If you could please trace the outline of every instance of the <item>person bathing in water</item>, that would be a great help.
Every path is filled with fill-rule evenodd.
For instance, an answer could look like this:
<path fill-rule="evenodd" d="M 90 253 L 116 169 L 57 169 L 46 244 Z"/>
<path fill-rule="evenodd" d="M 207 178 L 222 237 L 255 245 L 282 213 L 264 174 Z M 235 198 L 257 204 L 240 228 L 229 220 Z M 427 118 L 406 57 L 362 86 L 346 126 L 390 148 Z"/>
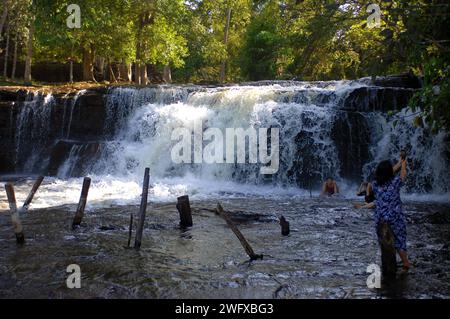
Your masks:
<path fill-rule="evenodd" d="M 372 184 L 372 188 L 375 196 L 375 210 L 374 215 L 377 233 L 378 235 L 378 227 L 383 220 L 388 223 L 394 235 L 394 245 L 403 263 L 403 271 L 407 271 L 411 266 L 407 256 L 406 239 L 406 226 L 405 217 L 402 208 L 402 202 L 400 196 L 400 189 L 404 184 L 407 174 L 406 152 L 402 151 L 399 161 L 393 167 L 390 161 L 383 161 L 378 164 L 375 174 L 375 180 Z M 393 175 L 400 170 L 400 176 Z"/>
<path fill-rule="evenodd" d="M 328 195 L 329 196 L 335 195 L 339 194 L 339 189 L 336 182 L 330 177 L 328 177 L 323 184 L 322 189 L 322 196 Z"/>
<path fill-rule="evenodd" d="M 373 192 L 372 184 L 369 182 L 363 182 L 360 186 L 358 192 L 357 191 L 357 196 L 364 196 L 365 198 L 365 203 L 363 204 L 354 204 L 354 207 L 358 209 L 363 208 L 374 208 L 375 206 L 375 196 Z"/>

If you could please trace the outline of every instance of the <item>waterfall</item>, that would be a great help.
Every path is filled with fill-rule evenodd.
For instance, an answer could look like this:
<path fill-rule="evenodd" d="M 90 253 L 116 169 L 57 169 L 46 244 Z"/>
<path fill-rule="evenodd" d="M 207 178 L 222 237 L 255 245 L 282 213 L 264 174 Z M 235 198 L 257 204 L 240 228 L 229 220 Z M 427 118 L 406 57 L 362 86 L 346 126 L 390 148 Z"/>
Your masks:
<path fill-rule="evenodd" d="M 61 136 L 64 138 L 69 139 L 70 137 L 71 127 L 73 118 L 73 114 L 78 101 L 80 96 L 81 96 L 86 93 L 86 90 L 79 90 L 72 99 L 68 99 L 66 94 L 66 101 L 64 107 L 64 112 L 62 124 L 62 131 Z M 66 130 L 64 130 L 66 121 L 66 116 L 68 116 Z"/>
<path fill-rule="evenodd" d="M 17 116 L 16 123 L 15 146 L 16 144 L 15 157 L 15 162 L 18 167 L 22 167 L 26 171 L 32 170 L 39 158 L 45 158 L 44 152 L 45 145 L 49 137 L 51 126 L 51 114 L 53 106 L 55 102 L 53 95 L 51 93 L 45 94 L 38 92 L 36 94 L 29 92 L 26 99 L 21 107 Z"/>
<path fill-rule="evenodd" d="M 406 183 L 409 190 L 413 191 L 424 192 L 445 193 L 450 191 L 450 188 L 447 181 L 450 176 L 450 169 L 449 165 L 450 153 L 450 146 L 445 134 L 442 132 L 434 136 L 427 130 L 423 128 L 417 127 L 413 124 L 414 114 L 404 108 L 399 114 L 392 118 L 387 118 L 380 113 L 370 114 L 367 115 L 372 123 L 371 132 L 373 139 L 370 152 L 372 160 L 365 165 L 363 169 L 365 177 L 369 177 L 374 170 L 378 162 L 384 159 L 398 160 L 398 153 L 403 149 L 408 153 L 409 165 L 408 177 Z"/>
<path fill-rule="evenodd" d="M 136 89 L 137 88 L 113 88 L 109 90 L 106 105 L 106 115 L 104 131 L 107 136 L 113 136 L 118 130 L 124 126 L 127 119 L 134 112 L 136 108 L 149 103 L 154 103 L 167 104 L 185 100 L 189 91 L 187 88 L 164 86 L 156 88 L 152 87 Z"/>
<path fill-rule="evenodd" d="M 75 143 L 71 145 L 69 153 L 66 160 L 59 168 L 57 174 L 59 178 L 65 179 L 69 178 L 73 176 L 80 176 L 88 174 L 92 166 L 92 160 L 95 159 L 97 154 L 99 150 L 99 143 L 83 143 L 79 144 Z"/>
<path fill-rule="evenodd" d="M 94 166 L 93 173 L 99 175 L 106 174 L 139 180 L 144 167 L 150 167 L 154 178 L 171 178 L 192 175 L 202 180 L 215 181 L 226 181 L 233 180 L 239 183 L 307 187 L 312 184 L 318 186 L 325 177 L 332 176 L 340 181 L 357 183 L 370 178 L 376 163 L 383 159 L 395 159 L 401 149 L 407 149 L 411 163 L 408 190 L 416 192 L 449 192 L 446 181 L 450 176 L 448 168 L 449 146 L 444 140 L 444 133 L 433 137 L 425 129 L 415 127 L 405 109 L 397 115 L 397 126 L 392 125 L 395 119 L 389 119 L 385 113 L 380 111 L 370 112 L 346 111 L 346 98 L 356 89 L 368 87 L 364 81 L 335 81 L 329 82 L 294 83 L 288 86 L 276 84 L 238 86 L 214 88 L 187 88 L 165 87 L 140 89 L 128 88 L 112 88 L 107 97 L 107 132 L 114 132 L 107 143 L 102 146 L 100 158 Z M 259 164 L 173 164 L 170 151 L 176 142 L 171 140 L 171 132 L 178 127 L 193 127 L 196 121 L 201 121 L 203 131 L 209 128 L 217 128 L 224 132 L 228 128 L 280 128 L 280 170 L 270 177 L 259 174 Z M 357 107 L 367 108 L 371 100 L 366 97 L 365 104 Z"/>
<path fill-rule="evenodd" d="M 331 176 L 351 194 L 361 181 L 373 179 L 373 172 L 378 162 L 385 159 L 396 160 L 401 149 L 406 149 L 410 163 L 406 188 L 407 193 L 442 194 L 450 192 L 449 179 L 450 145 L 446 134 L 431 135 L 426 127 L 416 127 L 413 123 L 414 115 L 407 110 L 407 102 L 414 90 L 410 89 L 373 86 L 368 78 L 354 81 L 300 82 L 269 81 L 222 87 L 162 85 L 142 88 L 128 87 L 113 87 L 100 93 L 83 90 L 72 96 L 55 97 L 51 94 L 29 94 L 16 116 L 15 145 L 18 171 L 28 172 L 39 169 L 69 183 L 72 177 L 93 176 L 93 186 L 103 188 L 96 195 L 122 198 L 132 189 L 125 197 L 132 199 L 138 196 L 144 168 L 150 167 L 154 196 L 158 198 L 170 198 L 187 192 L 191 194 L 255 193 L 271 195 L 282 189 L 289 190 L 290 194 L 297 194 L 310 188 L 317 189 L 326 177 Z M 275 174 L 265 176 L 260 173 L 261 163 L 177 163 L 171 159 L 171 151 L 179 141 L 172 138 L 172 133 L 179 128 L 191 129 L 199 126 L 201 133 L 213 128 L 225 135 L 228 128 L 279 130 L 279 168 Z M 402 111 L 393 116 L 387 116 L 390 105 Z M 205 139 L 199 148 L 206 147 L 210 141 Z M 55 107 L 55 100 L 64 102 L 61 107 Z M 250 156 L 248 146 L 245 155 Z"/>
<path fill-rule="evenodd" d="M 225 132 L 226 128 L 273 127 L 281 128 L 281 140 L 284 141 L 281 152 L 281 162 L 283 166 L 280 173 L 273 177 L 273 182 L 288 183 L 293 180 L 292 165 L 303 175 L 322 178 L 329 174 L 339 174 L 339 162 L 334 160 L 336 151 L 328 133 L 331 128 L 334 111 L 332 102 L 318 106 L 309 103 L 320 95 L 329 95 L 335 92 L 325 89 L 299 91 L 292 88 L 287 89 L 280 87 L 248 87 L 199 89 L 187 94 L 186 90 L 174 94 L 173 89 L 168 92 L 166 88 L 156 89 L 113 89 L 108 96 L 107 107 L 108 114 L 106 123 L 121 123 L 115 139 L 110 143 L 105 152 L 103 165 L 97 165 L 97 174 L 137 175 L 146 166 L 151 166 L 153 175 L 161 177 L 168 176 L 182 176 L 190 171 L 206 179 L 232 179 L 240 181 L 260 183 L 267 179 L 258 174 L 259 165 L 247 164 L 188 164 L 174 165 L 170 160 L 170 152 L 174 142 L 170 140 L 172 131 L 179 127 L 192 127 L 195 121 L 202 121 L 204 130 L 210 127 L 218 128 Z M 302 103 L 297 101 L 302 98 L 308 102 Z M 290 100 L 293 102 L 279 102 Z"/>

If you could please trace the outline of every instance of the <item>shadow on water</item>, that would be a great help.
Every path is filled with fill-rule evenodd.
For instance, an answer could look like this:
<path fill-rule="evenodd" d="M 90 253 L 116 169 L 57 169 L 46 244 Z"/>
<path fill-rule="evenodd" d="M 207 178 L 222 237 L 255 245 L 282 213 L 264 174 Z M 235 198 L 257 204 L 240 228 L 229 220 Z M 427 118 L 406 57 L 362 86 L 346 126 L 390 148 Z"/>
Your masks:
<path fill-rule="evenodd" d="M 446 204 L 409 203 L 405 205 L 408 227 L 408 245 L 414 268 L 406 275 L 380 290 L 366 288 L 367 266 L 373 263 L 381 263 L 370 210 L 354 210 L 348 201 L 341 199 L 326 201 L 319 199 L 287 199 L 271 200 L 253 197 L 220 200 L 226 210 L 234 212 L 230 215 L 258 255 L 264 253 L 264 259 L 249 263 L 244 250 L 223 219 L 210 210 L 215 208 L 217 201 L 192 201 L 194 227 L 180 230 L 178 213 L 174 204 L 150 203 L 147 212 L 141 249 L 126 248 L 130 213 L 137 214 L 138 206 L 118 206 L 88 210 L 79 229 L 72 231 L 70 227 L 76 205 L 33 210 L 22 217 L 27 243 L 22 247 L 16 246 L 8 211 L 0 211 L 0 297 L 5 298 L 268 298 L 450 298 L 449 280 L 450 268 L 448 213 L 450 206 Z M 78 264 L 81 269 L 81 289 L 68 289 L 66 285 L 67 274 L 66 269 L 69 264 Z M 282 236 L 278 218 L 281 214 L 291 223 L 290 236 Z M 134 220 L 134 231 L 138 223 Z"/>

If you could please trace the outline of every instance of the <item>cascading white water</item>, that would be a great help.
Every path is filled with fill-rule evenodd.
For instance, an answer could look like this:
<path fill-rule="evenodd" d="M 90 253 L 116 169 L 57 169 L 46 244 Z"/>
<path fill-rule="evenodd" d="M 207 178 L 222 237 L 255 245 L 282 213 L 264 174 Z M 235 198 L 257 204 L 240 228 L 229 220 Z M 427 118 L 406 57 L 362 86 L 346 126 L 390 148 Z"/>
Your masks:
<path fill-rule="evenodd" d="M 379 113 L 367 114 L 373 124 L 371 128 L 373 139 L 373 144 L 371 148 L 372 160 L 363 167 L 364 176 L 370 177 L 375 169 L 377 163 L 384 159 L 398 160 L 398 155 L 401 150 L 406 150 L 408 155 L 409 171 L 407 182 L 408 188 L 413 191 L 431 193 L 445 193 L 450 191 L 448 180 L 450 176 L 450 167 L 448 162 L 450 151 L 450 145 L 443 132 L 442 132 L 433 137 L 429 131 L 423 128 L 417 127 L 413 124 L 415 114 L 405 108 L 393 117 L 387 118 Z"/>
<path fill-rule="evenodd" d="M 72 99 L 67 99 L 64 107 L 64 111 L 61 136 L 64 138 L 69 139 L 70 137 L 73 116 L 79 97 L 86 93 L 86 90 L 79 90 Z M 68 118 L 67 123 L 67 127 L 65 127 L 66 119 L 66 115 Z"/>
<path fill-rule="evenodd" d="M 144 167 L 150 167 L 154 178 L 180 178 L 184 176 L 192 176 L 203 181 L 235 181 L 240 183 L 255 184 L 267 183 L 285 186 L 316 184 L 327 176 L 333 176 L 345 183 L 345 178 L 340 171 L 341 163 L 336 147 L 336 136 L 332 136 L 333 125 L 337 121 L 341 103 L 352 90 L 366 85 L 363 81 L 349 82 L 333 82 L 305 83 L 287 86 L 278 85 L 242 86 L 192 89 L 167 87 L 138 89 L 126 88 L 114 88 L 108 96 L 108 123 L 115 125 L 115 134 L 112 140 L 103 146 L 101 160 L 95 164 L 93 172 L 100 175 L 106 174 L 139 180 Z M 280 129 L 280 171 L 272 176 L 259 175 L 259 164 L 173 164 L 170 155 L 171 149 L 176 142 L 171 140 L 173 130 L 180 127 L 192 128 L 195 121 L 202 121 L 203 130 L 213 127 L 225 132 L 225 128 L 271 128 L 276 127 Z M 448 187 L 439 177 L 450 175 L 446 165 L 448 146 L 443 140 L 443 134 L 435 137 L 427 136 L 424 129 L 416 128 L 406 119 L 394 128 L 384 114 L 379 112 L 360 113 L 366 119 L 371 155 L 360 174 L 361 181 L 367 178 L 379 160 L 396 157 L 400 149 L 407 149 L 413 165 L 409 186 L 410 190 L 417 192 L 448 192 Z M 433 152 L 433 160 L 427 160 L 425 153 L 439 149 Z M 349 136 L 337 136 L 352 143 L 351 131 Z M 397 117 L 403 120 L 402 112 Z"/>
<path fill-rule="evenodd" d="M 16 165 L 22 166 L 25 171 L 32 170 L 33 165 L 43 156 L 42 152 L 49 135 L 51 126 L 51 115 L 52 109 L 55 103 L 54 96 L 50 93 L 46 94 L 38 93 L 35 94 L 30 92 L 27 96 L 26 100 L 24 101 L 16 120 L 16 152 L 15 150 L 16 158 L 15 159 Z"/>
<path fill-rule="evenodd" d="M 325 88 L 316 88 L 307 90 L 303 87 L 293 87 L 287 88 L 276 85 L 257 87 L 251 86 L 203 89 L 190 93 L 174 94 L 172 90 L 149 88 L 140 90 L 125 88 L 114 89 L 108 96 L 108 108 L 107 123 L 121 123 L 114 141 L 107 144 L 104 149 L 103 162 L 98 163 L 95 170 L 97 174 L 109 174 L 123 176 L 140 176 L 144 168 L 149 166 L 154 177 L 180 177 L 190 173 L 204 180 L 235 180 L 248 183 L 256 183 L 268 180 L 259 174 L 258 164 L 174 164 L 171 160 L 171 150 L 176 141 L 171 140 L 172 131 L 181 127 L 193 128 L 195 121 L 203 123 L 203 129 L 214 127 L 225 133 L 226 128 L 280 128 L 281 149 L 280 160 L 283 166 L 278 174 L 269 179 L 284 184 L 289 183 L 289 168 L 294 161 L 301 169 L 311 165 L 303 165 L 303 161 L 316 161 L 315 172 L 309 172 L 323 177 L 328 174 L 339 175 L 339 163 L 334 145 L 329 134 L 333 119 L 335 99 L 320 106 L 313 104 L 318 95 L 336 95 L 335 85 Z M 308 150 L 309 159 L 298 152 L 299 132 L 310 144 Z M 306 103 L 298 102 L 279 102 L 304 99 Z M 122 110 L 117 110 L 118 105 Z"/>

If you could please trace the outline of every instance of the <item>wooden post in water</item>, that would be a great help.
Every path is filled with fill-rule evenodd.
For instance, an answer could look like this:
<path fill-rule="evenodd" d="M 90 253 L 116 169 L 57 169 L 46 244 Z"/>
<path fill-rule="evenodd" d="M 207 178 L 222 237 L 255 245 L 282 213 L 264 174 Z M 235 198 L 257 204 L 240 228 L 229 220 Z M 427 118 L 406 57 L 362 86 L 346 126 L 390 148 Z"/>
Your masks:
<path fill-rule="evenodd" d="M 25 212 L 29 209 L 28 208 L 32 201 L 36 192 L 40 186 L 43 180 L 44 180 L 44 176 L 39 176 L 37 180 L 35 182 L 31 190 L 22 207 L 22 211 Z"/>
<path fill-rule="evenodd" d="M 5 186 L 11 214 L 11 218 L 15 235 L 16 236 L 16 240 L 18 244 L 22 244 L 26 241 L 25 240 L 23 232 L 23 228 L 20 220 L 19 213 L 17 209 L 17 207 L 14 189 L 13 185 L 11 183 L 7 183 Z"/>
<path fill-rule="evenodd" d="M 219 202 L 217 205 L 217 213 L 223 218 L 234 233 L 237 237 L 247 253 L 251 260 L 262 259 L 264 255 L 256 255 L 250 245 L 236 226 L 228 215 L 223 209 Z"/>
<path fill-rule="evenodd" d="M 289 235 L 290 231 L 290 227 L 289 224 L 284 217 L 285 216 L 281 216 L 279 220 L 280 220 L 281 229 L 281 233 L 284 237 L 285 236 Z"/>
<path fill-rule="evenodd" d="M 312 179 L 311 181 L 312 177 L 310 175 L 309 182 L 309 188 L 310 198 L 312 198 Z"/>
<path fill-rule="evenodd" d="M 149 184 L 149 176 L 150 170 L 149 168 L 145 168 L 145 172 L 144 177 L 142 194 L 141 198 L 141 202 L 139 214 L 139 219 L 137 228 L 136 233 L 134 248 L 138 250 L 141 246 L 142 237 L 144 226 L 146 212 Z"/>
<path fill-rule="evenodd" d="M 381 251 L 382 267 L 382 275 L 383 279 L 389 279 L 387 280 L 395 279 L 396 275 L 397 266 L 396 259 L 396 251 L 394 245 L 394 236 L 390 227 L 387 222 L 381 222 L 378 228 L 378 233 Z"/>
<path fill-rule="evenodd" d="M 85 177 L 83 181 L 83 184 L 79 202 L 76 213 L 73 220 L 72 227 L 73 229 L 80 225 L 83 217 L 84 215 L 85 205 L 86 207 L 88 193 L 91 182 L 91 180 L 89 177 Z"/>
<path fill-rule="evenodd" d="M 183 228 L 192 227 L 193 225 L 191 211 L 189 199 L 188 195 L 183 195 L 185 196 L 178 197 L 177 200 L 177 204 L 176 206 L 180 216 L 180 226 Z"/>
<path fill-rule="evenodd" d="M 130 247 L 132 234 L 133 220 L 133 213 L 130 214 L 129 232 L 128 242 L 127 247 Z"/>

